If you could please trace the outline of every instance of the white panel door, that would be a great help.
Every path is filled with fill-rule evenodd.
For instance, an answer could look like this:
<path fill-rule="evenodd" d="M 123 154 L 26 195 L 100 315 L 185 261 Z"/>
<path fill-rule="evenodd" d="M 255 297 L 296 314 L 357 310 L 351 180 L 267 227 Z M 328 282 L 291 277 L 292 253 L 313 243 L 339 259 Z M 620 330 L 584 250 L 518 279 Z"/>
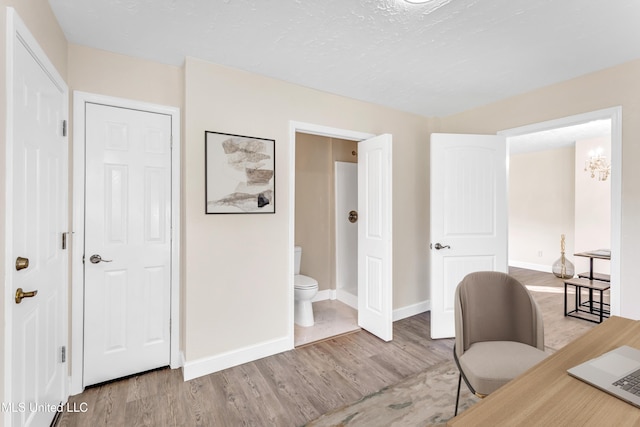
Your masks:
<path fill-rule="evenodd" d="M 454 314 L 454 301 L 455 289 L 464 276 L 471 272 L 485 270 L 507 272 L 507 157 L 505 137 L 492 135 L 431 134 L 431 174 L 430 195 L 431 217 L 431 338 L 453 337 L 455 333 Z"/>
<path fill-rule="evenodd" d="M 14 112 L 12 154 L 9 158 L 13 172 L 8 181 L 12 183 L 8 205 L 11 210 L 12 226 L 8 258 L 14 262 L 19 257 L 28 258 L 28 267 L 19 270 L 16 263 L 7 272 L 13 285 L 10 297 L 12 306 L 11 371 L 6 374 L 11 383 L 11 399 L 12 425 L 17 426 L 38 426 L 49 425 L 55 414 L 55 409 L 65 398 L 66 365 L 63 361 L 61 353 L 66 340 L 64 314 L 67 280 L 67 251 L 62 248 L 62 237 L 68 226 L 67 200 L 67 140 L 62 134 L 62 123 L 66 116 L 65 105 L 66 90 L 59 89 L 20 38 L 16 38 L 14 55 L 13 111 Z M 29 297 L 12 303 L 18 289 L 28 292 L 38 292 Z M 3 402 L 3 411 L 8 409 Z"/>
<path fill-rule="evenodd" d="M 358 313 L 358 325 L 387 342 L 392 340 L 392 298 L 393 292 L 392 277 L 392 135 L 384 134 L 358 143 Z"/>
<path fill-rule="evenodd" d="M 86 125 L 85 270 L 85 317 L 84 386 L 168 365 L 170 361 L 170 327 L 171 195 L 171 116 L 167 115 L 104 105 L 86 103 Z"/>

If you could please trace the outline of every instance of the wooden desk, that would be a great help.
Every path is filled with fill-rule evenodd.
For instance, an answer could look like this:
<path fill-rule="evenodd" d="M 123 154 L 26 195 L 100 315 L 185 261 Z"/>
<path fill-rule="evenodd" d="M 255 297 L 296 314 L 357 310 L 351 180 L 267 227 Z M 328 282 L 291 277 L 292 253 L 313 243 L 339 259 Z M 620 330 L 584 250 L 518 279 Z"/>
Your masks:
<path fill-rule="evenodd" d="M 640 349 L 640 321 L 613 316 L 608 319 L 487 397 L 448 422 L 447 426 L 521 426 L 530 425 L 553 426 L 627 426 L 640 425 L 640 409 L 595 388 L 567 374 L 568 369 L 622 345 L 628 345 Z"/>

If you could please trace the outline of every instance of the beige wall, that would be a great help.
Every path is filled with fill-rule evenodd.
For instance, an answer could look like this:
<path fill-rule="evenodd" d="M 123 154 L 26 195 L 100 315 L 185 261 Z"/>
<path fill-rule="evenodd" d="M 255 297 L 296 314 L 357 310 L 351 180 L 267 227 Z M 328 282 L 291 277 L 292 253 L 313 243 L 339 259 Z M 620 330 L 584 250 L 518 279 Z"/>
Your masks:
<path fill-rule="evenodd" d="M 583 140 L 576 142 L 575 175 L 576 190 L 575 207 L 576 218 L 575 223 L 575 251 L 580 252 L 598 249 L 611 248 L 611 178 L 601 181 L 590 177 L 590 173 L 584 171 L 585 161 L 589 156 L 589 151 L 601 148 L 608 161 L 611 159 L 611 141 L 609 137 Z M 571 257 L 576 267 L 576 273 L 589 272 L 589 259 L 581 257 Z M 594 272 L 610 274 L 610 261 L 594 260 Z"/>
<path fill-rule="evenodd" d="M 437 120 L 439 132 L 472 133 L 495 133 L 499 131 L 525 125 L 616 106 L 622 106 L 622 186 L 621 253 L 612 255 L 619 256 L 621 271 L 620 295 L 621 299 L 621 314 L 635 318 L 640 318 L 640 285 L 638 285 L 636 264 L 640 251 L 640 203 L 640 168 L 635 166 L 640 160 L 640 113 L 640 59 L 631 62 L 487 105 L 479 108 Z"/>
<path fill-rule="evenodd" d="M 0 146 L 0 243 L 0 277 L 6 277 L 4 268 L 7 263 L 5 259 L 5 212 L 7 208 L 5 201 L 5 177 L 6 151 L 4 134 L 6 136 L 6 42 L 6 7 L 13 7 L 34 36 L 61 76 L 65 79 L 67 72 L 67 59 L 66 54 L 67 42 L 46 0 L 19 1 L 15 0 L 0 0 L 0 20 L 3 24 L 0 34 L 0 44 L 3 52 L 0 56 L 0 121 L 0 132 L 2 142 Z M 0 382 L 4 383 L 4 378 L 9 376 L 4 371 L 4 340 L 5 320 L 4 301 L 0 305 L 0 316 L 3 326 L 0 331 L 0 342 L 2 346 L 0 353 Z M 0 401 L 4 402 L 4 386 L 0 391 Z M 0 417 L 0 426 L 4 424 L 4 413 Z"/>
<path fill-rule="evenodd" d="M 187 57 L 185 72 L 185 163 L 186 287 L 186 360 L 191 361 L 286 337 L 290 326 L 288 288 L 290 282 L 288 261 L 291 251 L 289 237 L 289 182 L 288 166 L 291 160 L 289 130 L 290 120 L 376 134 L 393 133 L 394 249 L 394 308 L 428 300 L 426 259 L 428 219 L 425 215 L 427 204 L 428 122 L 425 118 L 321 92 Z M 276 139 L 276 213 L 272 215 L 204 215 L 204 188 L 203 135 L 206 130 Z"/>
<path fill-rule="evenodd" d="M 184 98 L 184 83 L 183 68 L 158 63 L 73 44 L 69 44 L 68 53 L 68 62 L 69 66 L 68 83 L 71 91 L 80 91 L 182 108 Z"/>
<path fill-rule="evenodd" d="M 357 162 L 357 158 L 350 153 L 357 150 L 357 142 L 301 133 L 297 133 L 295 153 L 295 231 L 294 244 L 302 247 L 303 253 L 301 268 L 302 274 L 312 277 L 318 281 L 319 290 L 335 289 L 335 194 L 334 161 Z"/>
<path fill-rule="evenodd" d="M 535 267 L 551 271 L 551 267 L 560 255 L 560 236 L 565 233 L 566 245 L 566 253 L 573 261 L 575 180 L 574 166 L 575 162 L 575 150 L 573 146 L 557 149 L 511 155 L 509 166 L 509 264 Z"/>

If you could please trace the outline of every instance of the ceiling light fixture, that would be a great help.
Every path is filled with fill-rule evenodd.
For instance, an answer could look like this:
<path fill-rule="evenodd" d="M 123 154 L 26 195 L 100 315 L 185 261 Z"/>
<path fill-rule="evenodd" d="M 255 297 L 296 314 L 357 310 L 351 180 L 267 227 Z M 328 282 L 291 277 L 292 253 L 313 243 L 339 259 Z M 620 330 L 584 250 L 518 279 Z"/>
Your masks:
<path fill-rule="evenodd" d="M 585 160 L 585 165 L 584 172 L 590 172 L 591 178 L 596 178 L 600 181 L 606 181 L 610 173 L 611 165 L 606 162 L 606 157 L 602 155 L 602 149 L 598 148 L 597 152 L 592 150 L 589 154 L 589 160 Z"/>

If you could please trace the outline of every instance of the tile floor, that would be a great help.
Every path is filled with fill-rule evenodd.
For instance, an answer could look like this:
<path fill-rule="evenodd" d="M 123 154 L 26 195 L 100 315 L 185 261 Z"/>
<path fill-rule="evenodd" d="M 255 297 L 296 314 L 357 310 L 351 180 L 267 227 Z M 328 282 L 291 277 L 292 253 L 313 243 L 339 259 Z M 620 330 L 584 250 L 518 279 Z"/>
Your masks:
<path fill-rule="evenodd" d="M 353 331 L 360 330 L 357 324 L 357 311 L 349 306 L 337 300 L 324 300 L 313 303 L 314 317 L 314 325 L 310 327 L 302 327 L 295 324 L 294 335 L 294 345 L 297 347 L 338 335 Z"/>

